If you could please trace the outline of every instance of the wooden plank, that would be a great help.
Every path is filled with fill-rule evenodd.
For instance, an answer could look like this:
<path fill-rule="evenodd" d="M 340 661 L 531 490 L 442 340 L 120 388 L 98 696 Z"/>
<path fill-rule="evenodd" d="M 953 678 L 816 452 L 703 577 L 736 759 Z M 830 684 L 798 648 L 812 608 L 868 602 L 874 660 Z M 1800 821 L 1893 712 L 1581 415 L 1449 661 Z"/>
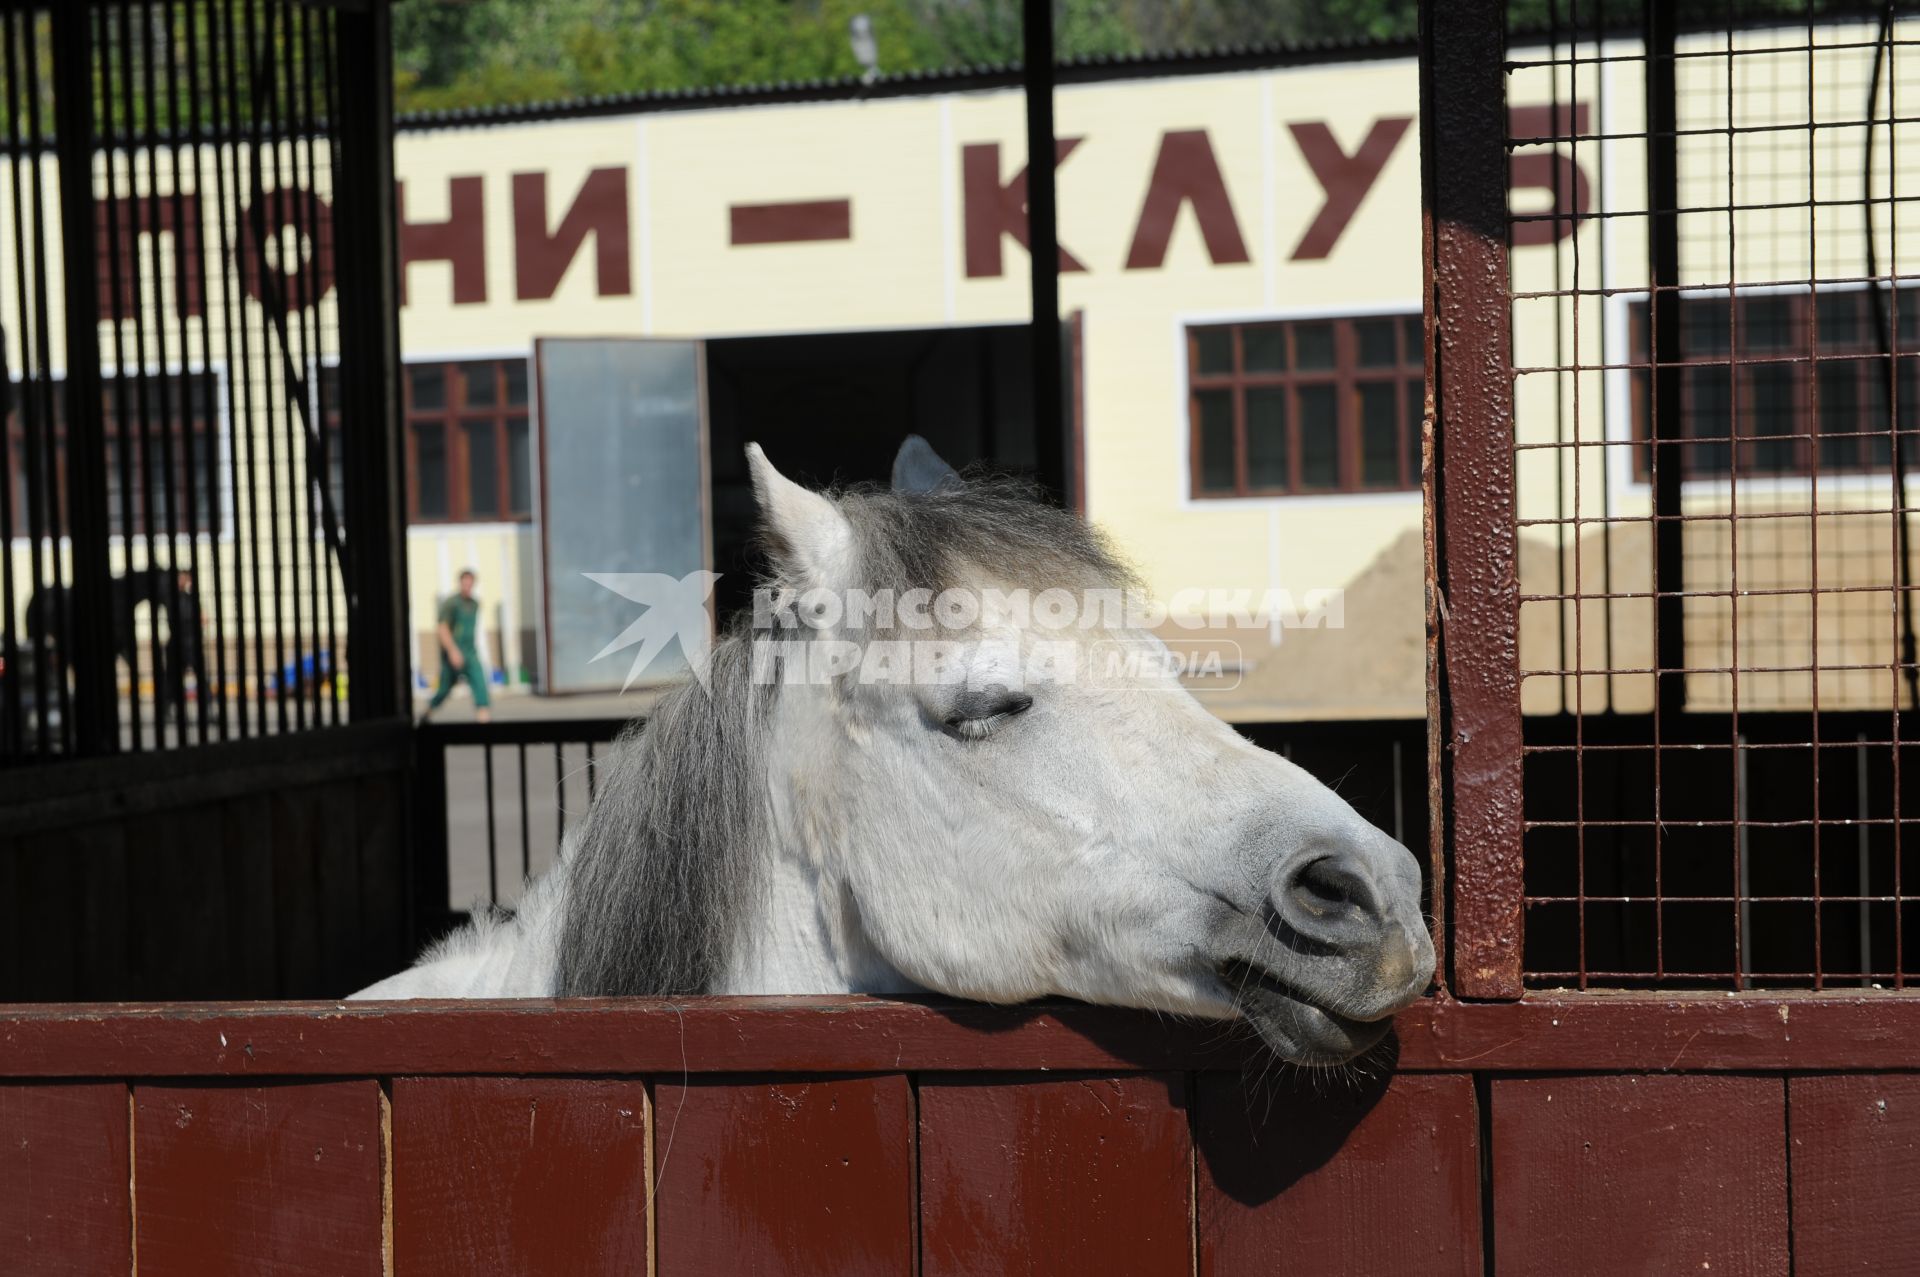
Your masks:
<path fill-rule="evenodd" d="M 1784 1080 L 1775 1076 L 1628 1076 L 1497 1078 L 1491 1082 L 1494 1244 L 1497 1271 L 1504 1273 L 1787 1273 L 1789 1266 Z"/>
<path fill-rule="evenodd" d="M 861 1078 L 740 1082 L 660 1081 L 654 1090 L 657 1258 L 661 1274 L 798 1275 L 906 1274 L 912 1270 L 914 1133 L 911 1090 L 903 1074 Z"/>
<path fill-rule="evenodd" d="M 229 926 L 222 850 L 208 832 L 217 815 L 214 811 L 172 810 L 144 819 L 135 826 L 128 864 L 130 896 L 139 903 L 129 918 L 134 979 L 142 997 L 185 1000 L 198 999 L 233 987 L 224 960 L 224 945 L 217 942 Z"/>
<path fill-rule="evenodd" d="M 639 1080 L 447 1078 L 396 1078 L 392 1090 L 394 1256 L 397 1273 L 460 1277 L 480 1273 L 554 1274 L 644 1272 L 648 1263 L 646 1091 Z"/>
<path fill-rule="evenodd" d="M 1189 1271 L 1192 1257 L 1192 1148 L 1185 1112 L 1186 1077 L 1174 1074 L 1036 1081 L 926 1080 L 920 1090 L 922 1272 L 928 1277 L 974 1273 L 1043 1274 L 1059 1272 L 1068 1256 L 1072 1271 L 1091 1273 L 1167 1273 Z"/>
<path fill-rule="evenodd" d="M 383 1267 L 381 1094 L 375 1080 L 253 1086 L 138 1086 L 134 1094 L 135 1227 L 140 1277 L 259 1273 L 378 1277 Z"/>
<path fill-rule="evenodd" d="M 78 902 L 81 918 L 77 976 L 81 998 L 94 1001 L 129 997 L 132 974 L 129 963 L 128 942 L 131 925 L 125 826 L 111 822 L 92 825 L 75 831 L 77 860 L 83 881 Z"/>
<path fill-rule="evenodd" d="M 1207 1275 L 1286 1273 L 1293 1277 L 1321 1274 L 1481 1274 L 1482 1260 L 1478 1110 L 1471 1076 L 1394 1074 L 1356 1089 L 1303 1078 L 1251 1081 L 1248 1074 L 1206 1073 L 1198 1079 L 1195 1109 L 1199 1273 Z"/>
<path fill-rule="evenodd" d="M 373 774 L 357 781 L 356 807 L 360 902 L 363 942 L 360 973 L 354 987 L 362 987 L 406 967 L 412 956 L 406 951 L 404 905 L 406 899 L 404 803 L 401 776 L 394 774 Z"/>
<path fill-rule="evenodd" d="M 19 898 L 17 925 L 20 932 L 20 982 L 10 995 L 26 1000 L 64 1001 L 75 998 L 78 991 L 79 933 L 72 920 L 80 910 L 81 878 L 75 858 L 77 844 L 72 830 L 45 833 L 24 839 L 16 847 Z"/>
<path fill-rule="evenodd" d="M 227 957 L 227 979 L 234 989 L 229 996 L 267 998 L 279 994 L 275 936 L 274 859 L 271 846 L 271 799 L 264 793 L 226 801 L 220 808 L 220 839 L 229 919 L 224 934 Z"/>
<path fill-rule="evenodd" d="M 86 1275 L 130 1272 L 132 1259 L 129 1199 L 128 1102 L 126 1087 L 118 1082 L 65 1085 L 0 1086 L 0 1257 L 0 1266 L 11 1272 Z"/>
<path fill-rule="evenodd" d="M 1847 1075 L 1791 1078 L 1788 1083 L 1795 1273 L 1802 1277 L 1822 1277 L 1826 1274 L 1920 1272 L 1920 1212 L 1914 1209 L 1914 1187 L 1920 1180 L 1920 1078 L 1913 1075 Z"/>
<path fill-rule="evenodd" d="M 314 814 L 315 871 L 320 882 L 319 898 L 313 902 L 319 924 L 320 986 L 314 993 L 342 998 L 364 984 L 356 979 L 360 972 L 361 935 L 358 831 L 355 814 L 357 788 L 353 781 L 338 781 L 307 791 Z"/>
<path fill-rule="evenodd" d="M 375 1004 L 215 1003 L 193 1005 L 0 1006 L 0 1075 L 16 1077 L 129 1076 L 328 1076 L 703 1073 L 1062 1070 L 1116 1072 L 1272 1067 L 1272 1057 L 1250 1037 L 1210 1024 L 1064 1002 L 1004 1008 L 936 1000 L 904 1002 L 862 997 L 713 997 L 419 1002 Z M 1572 995 L 1499 1005 L 1424 999 L 1396 1017 L 1400 1072 L 1910 1070 L 1920 1069 L 1920 997 L 1832 994 L 1813 996 Z"/>
<path fill-rule="evenodd" d="M 274 912 L 276 919 L 278 989 L 281 996 L 316 997 L 345 992 L 323 988 L 321 944 L 317 907 L 320 891 L 316 870 L 313 790 L 281 790 L 271 796 L 271 819 L 266 846 L 273 857 Z"/>

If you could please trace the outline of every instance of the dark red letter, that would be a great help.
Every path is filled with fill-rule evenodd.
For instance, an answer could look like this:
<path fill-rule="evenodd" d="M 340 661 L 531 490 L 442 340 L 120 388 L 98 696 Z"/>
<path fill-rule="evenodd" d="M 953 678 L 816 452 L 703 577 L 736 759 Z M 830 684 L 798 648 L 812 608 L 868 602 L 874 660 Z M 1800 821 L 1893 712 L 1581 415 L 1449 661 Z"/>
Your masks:
<path fill-rule="evenodd" d="M 409 265 L 423 261 L 446 261 L 452 264 L 454 304 L 486 302 L 485 221 L 482 177 L 464 176 L 449 179 L 449 217 L 441 223 L 414 223 L 405 218 L 405 183 L 396 183 L 396 214 L 399 225 L 399 246 L 402 269 L 402 304 L 406 303 L 406 276 Z"/>
<path fill-rule="evenodd" d="M 1126 269 L 1149 269 L 1162 267 L 1181 203 L 1191 202 L 1211 261 L 1215 264 L 1247 263 L 1249 258 L 1207 133 L 1203 129 L 1165 132 L 1126 263 Z"/>
<path fill-rule="evenodd" d="M 550 299 L 589 233 L 595 235 L 595 277 L 597 294 L 602 297 L 631 295 L 627 171 L 624 167 L 596 168 L 589 173 L 557 229 L 548 233 L 546 173 L 516 173 L 512 178 L 517 300 Z"/>
<path fill-rule="evenodd" d="M 141 272 L 140 237 L 166 234 L 171 237 L 176 313 L 182 317 L 197 317 L 202 311 L 199 282 L 203 274 L 201 244 L 202 210 L 198 194 L 184 193 L 179 196 L 180 224 L 175 223 L 175 196 L 120 197 L 96 204 L 95 217 L 97 258 L 102 264 L 99 289 L 101 316 L 115 320 L 131 318 L 135 313 L 134 290 L 139 281 L 158 289 L 161 271 Z"/>
<path fill-rule="evenodd" d="M 1550 151 L 1531 150 L 1510 156 L 1509 190 L 1537 189 L 1547 192 L 1550 208 L 1511 223 L 1511 244 L 1516 247 L 1544 245 L 1571 236 L 1592 206 L 1589 179 L 1576 161 L 1556 148 Z M 1510 110 L 1509 135 L 1514 139 L 1577 137 L 1588 132 L 1589 108 L 1584 102 L 1556 108 L 1549 106 L 1514 107 Z M 1555 145 L 1552 140 L 1527 145 Z"/>
<path fill-rule="evenodd" d="M 970 144 L 963 148 L 963 206 L 965 275 L 970 278 L 1000 276 L 1003 272 L 1002 236 L 1012 235 L 1023 247 L 1030 247 L 1026 202 L 1027 170 L 1025 166 L 1004 184 L 1000 180 L 1000 149 L 997 143 Z M 1084 139 L 1079 137 L 1056 137 L 1056 169 Z M 1082 271 L 1086 268 L 1062 245 L 1059 252 L 1060 271 Z"/>
<path fill-rule="evenodd" d="M 297 187 L 269 191 L 240 215 L 239 272 L 245 292 L 273 312 L 284 314 L 313 307 L 333 287 L 334 279 L 330 233 L 331 217 L 329 206 L 319 196 Z M 290 229 L 309 237 L 303 247 L 311 262 L 311 271 L 283 257 L 277 264 L 269 259 L 264 246 L 287 244 L 284 232 Z"/>
<path fill-rule="evenodd" d="M 1328 127 L 1321 121 L 1289 124 L 1297 145 L 1325 192 L 1324 203 L 1291 255 L 1293 260 L 1316 260 L 1328 257 L 1411 124 L 1411 117 L 1384 117 L 1376 120 L 1358 150 L 1350 157 L 1344 153 Z"/>

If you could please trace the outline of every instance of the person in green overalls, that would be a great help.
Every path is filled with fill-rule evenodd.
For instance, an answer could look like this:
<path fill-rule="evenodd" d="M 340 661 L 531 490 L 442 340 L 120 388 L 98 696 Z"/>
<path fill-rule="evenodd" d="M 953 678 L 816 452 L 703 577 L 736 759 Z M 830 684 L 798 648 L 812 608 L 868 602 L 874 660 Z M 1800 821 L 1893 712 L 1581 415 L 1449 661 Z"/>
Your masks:
<path fill-rule="evenodd" d="M 490 722 L 489 694 L 476 643 L 479 604 L 474 596 L 476 573 L 469 568 L 460 574 L 458 593 L 447 598 L 440 608 L 437 621 L 437 638 L 442 653 L 438 686 L 425 714 L 429 716 L 448 699 L 457 682 L 464 678 L 471 688 L 478 722 Z"/>

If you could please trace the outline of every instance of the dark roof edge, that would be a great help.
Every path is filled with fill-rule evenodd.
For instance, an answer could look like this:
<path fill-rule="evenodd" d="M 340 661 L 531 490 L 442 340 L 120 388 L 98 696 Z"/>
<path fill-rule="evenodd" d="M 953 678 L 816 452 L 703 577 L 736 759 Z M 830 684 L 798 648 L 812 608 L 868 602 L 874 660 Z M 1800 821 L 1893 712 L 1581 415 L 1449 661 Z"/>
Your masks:
<path fill-rule="evenodd" d="M 701 88 L 600 96 L 572 101 L 411 112 L 396 116 L 396 129 L 406 132 L 745 106 L 834 101 L 858 101 L 1019 87 L 1024 73 L 1018 63 L 1000 66 L 883 75 L 869 82 L 854 77 L 783 84 Z M 1413 57 L 1417 52 L 1416 40 L 1336 41 L 1309 45 L 1238 47 L 1200 52 L 1093 56 L 1062 62 L 1055 69 L 1056 85 L 1066 85 L 1277 68 L 1297 65 Z"/>

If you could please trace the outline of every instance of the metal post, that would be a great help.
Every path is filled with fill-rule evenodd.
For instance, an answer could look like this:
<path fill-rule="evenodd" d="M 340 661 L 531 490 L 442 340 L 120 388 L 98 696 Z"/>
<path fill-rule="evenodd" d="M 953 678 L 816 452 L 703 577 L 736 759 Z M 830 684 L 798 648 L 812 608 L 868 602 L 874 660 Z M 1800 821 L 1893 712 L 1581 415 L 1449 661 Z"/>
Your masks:
<path fill-rule="evenodd" d="M 1025 97 L 1027 157 L 1027 208 L 1030 252 L 1033 419 L 1037 478 L 1052 492 L 1070 502 L 1068 453 L 1062 369 L 1063 341 L 1060 318 L 1053 95 L 1054 81 L 1053 13 L 1050 0 L 1026 0 L 1023 9 L 1023 80 Z"/>
<path fill-rule="evenodd" d="M 349 716 L 356 721 L 402 715 L 410 705 L 410 654 L 403 547 L 402 455 L 399 419 L 398 263 L 395 236 L 392 97 L 390 76 L 333 77 L 338 93 L 336 244 L 341 334 L 340 365 L 341 450 L 345 484 L 345 524 L 351 531 L 346 549 L 345 581 L 349 604 Z M 390 15 L 386 3 L 376 3 L 363 10 L 337 10 L 338 56 L 342 67 L 386 67 L 390 59 Z"/>
<path fill-rule="evenodd" d="M 64 295 L 66 375 L 66 495 L 71 556 L 72 629 L 68 637 L 68 662 L 75 676 L 73 746 L 78 754 L 106 754 L 119 750 L 115 652 L 112 636 L 106 459 L 98 336 L 99 264 L 92 229 L 95 225 L 92 5 L 58 5 L 51 14 Z"/>
<path fill-rule="evenodd" d="M 1436 426 L 1429 496 L 1434 505 L 1434 544 L 1427 571 L 1440 631 L 1437 700 L 1447 708 L 1445 773 L 1435 823 L 1444 823 L 1450 848 L 1453 987 L 1463 997 L 1513 999 L 1522 994 L 1522 742 L 1518 666 L 1518 578 L 1508 223 L 1504 0 L 1425 0 L 1422 6 L 1421 119 L 1425 198 L 1426 304 L 1433 345 L 1430 381 Z"/>
<path fill-rule="evenodd" d="M 1656 522 L 1653 585 L 1656 595 L 1656 631 L 1657 705 L 1662 715 L 1684 711 L 1686 695 L 1683 580 L 1683 524 L 1681 518 L 1682 449 L 1671 444 L 1682 437 L 1682 337 L 1678 224 L 1678 155 L 1674 4 L 1648 3 L 1645 8 L 1648 214 L 1652 387 L 1649 464 Z"/>

